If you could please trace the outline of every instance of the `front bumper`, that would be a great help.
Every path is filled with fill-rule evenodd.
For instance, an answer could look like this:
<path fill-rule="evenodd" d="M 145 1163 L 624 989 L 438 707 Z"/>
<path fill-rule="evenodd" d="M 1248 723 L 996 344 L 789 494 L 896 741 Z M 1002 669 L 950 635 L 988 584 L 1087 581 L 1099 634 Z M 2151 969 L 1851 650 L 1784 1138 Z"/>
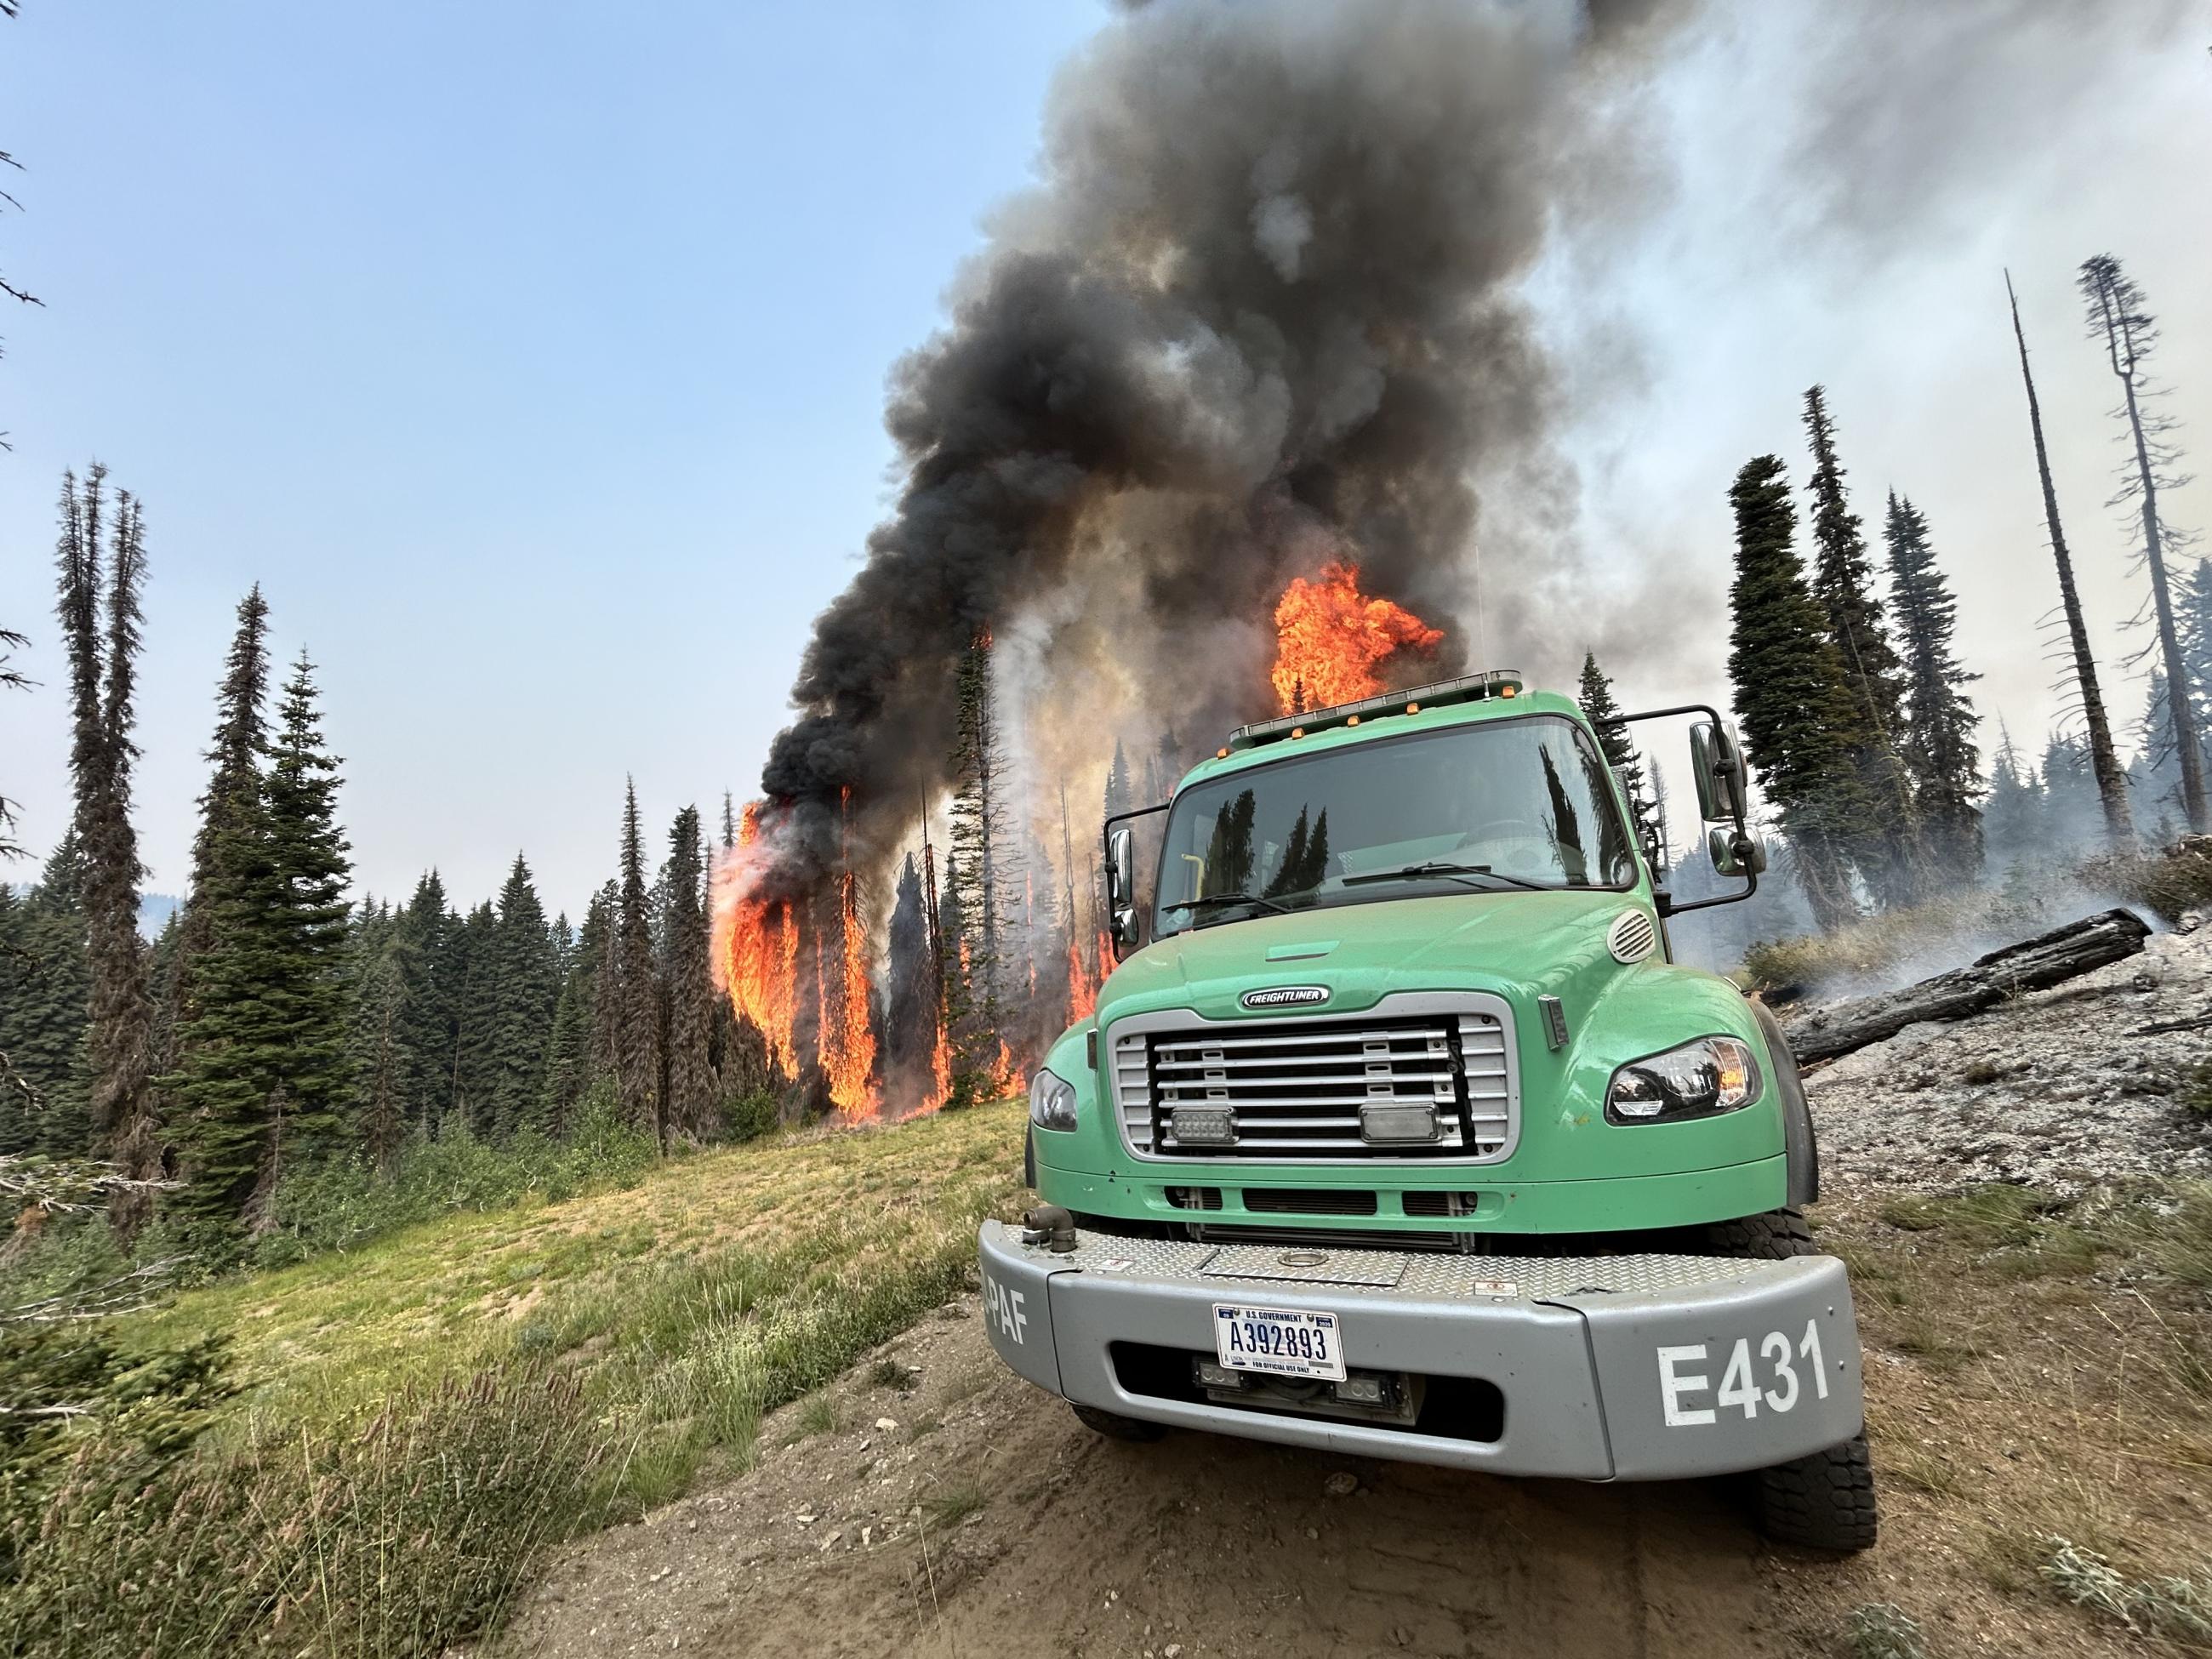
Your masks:
<path fill-rule="evenodd" d="M 1029 1381 L 1071 1401 L 1146 1420 L 1342 1452 L 1517 1474 L 1604 1480 L 1684 1478 L 1772 1466 L 1849 1441 L 1863 1426 L 1860 1352 L 1844 1268 L 1832 1256 L 1756 1261 L 1672 1255 L 1522 1257 L 1157 1240 L 1083 1229 L 1074 1252 L 1058 1255 L 997 1222 L 984 1222 L 980 1240 L 987 1332 L 1001 1358 Z M 1213 1358 L 1216 1303 L 1255 1303 L 1336 1315 L 1345 1361 L 1352 1368 L 1494 1389 L 1503 1411 L 1472 1431 L 1427 1420 L 1405 1428 L 1217 1402 L 1159 1382 L 1163 1352 Z"/>

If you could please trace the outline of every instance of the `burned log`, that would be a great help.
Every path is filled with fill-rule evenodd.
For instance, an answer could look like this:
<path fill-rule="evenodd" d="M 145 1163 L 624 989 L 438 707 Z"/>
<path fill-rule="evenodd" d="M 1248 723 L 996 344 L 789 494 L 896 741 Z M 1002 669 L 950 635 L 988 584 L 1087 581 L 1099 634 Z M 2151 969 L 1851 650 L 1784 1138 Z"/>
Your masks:
<path fill-rule="evenodd" d="M 1885 994 L 1860 998 L 1811 1011 L 1787 1028 L 1792 1051 L 1803 1065 L 1829 1060 L 1886 1039 L 1917 1022 L 1957 1020 L 1980 1012 L 2012 996 L 2050 987 L 2138 953 L 2151 930 L 2128 910 L 2114 908 L 2070 923 L 2032 939 L 1989 952 L 1968 965 Z"/>

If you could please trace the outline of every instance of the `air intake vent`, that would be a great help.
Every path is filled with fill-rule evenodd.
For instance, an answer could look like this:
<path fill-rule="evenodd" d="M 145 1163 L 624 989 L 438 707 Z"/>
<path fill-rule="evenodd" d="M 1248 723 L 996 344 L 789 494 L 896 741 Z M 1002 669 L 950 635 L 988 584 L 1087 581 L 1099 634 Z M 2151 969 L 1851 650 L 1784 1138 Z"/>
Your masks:
<path fill-rule="evenodd" d="M 1624 964 L 1631 964 L 1641 961 L 1651 954 L 1657 944 L 1656 932 L 1650 917 L 1643 910 L 1633 909 L 1622 912 L 1609 929 L 1607 941 L 1610 952 L 1617 961 Z"/>
<path fill-rule="evenodd" d="M 1171 1206 L 1183 1210 L 1218 1211 L 1223 1208 L 1223 1191 L 1218 1187 L 1169 1186 L 1164 1190 L 1165 1200 Z"/>
<path fill-rule="evenodd" d="M 1374 1191 L 1314 1188 L 1244 1188 L 1243 1194 L 1245 1209 L 1256 1213 L 1370 1216 L 1377 1213 L 1377 1198 Z"/>
<path fill-rule="evenodd" d="M 1473 1216 L 1479 1212 L 1482 1194 L 1478 1192 L 1408 1190 L 1402 1194 L 1403 1212 L 1408 1216 L 1428 1217 Z"/>

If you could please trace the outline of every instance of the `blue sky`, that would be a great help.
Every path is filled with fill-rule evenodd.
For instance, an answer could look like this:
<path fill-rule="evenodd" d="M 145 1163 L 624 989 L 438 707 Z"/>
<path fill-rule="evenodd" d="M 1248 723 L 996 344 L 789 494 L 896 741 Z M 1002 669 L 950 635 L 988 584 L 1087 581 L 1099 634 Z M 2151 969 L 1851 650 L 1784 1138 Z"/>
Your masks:
<path fill-rule="evenodd" d="M 146 500 L 152 556 L 139 816 L 155 888 L 180 884 L 219 660 L 238 594 L 261 580 L 283 651 L 307 643 L 322 665 L 332 740 L 347 758 L 346 815 L 368 884 L 394 890 L 435 860 L 460 896 L 488 893 L 519 846 L 544 868 L 551 902 L 577 905 L 611 860 L 624 772 L 635 770 L 649 823 L 754 781 L 813 612 L 841 586 L 887 490 L 880 411 L 886 369 L 936 323 L 939 295 L 991 203 L 1024 182 L 1050 70 L 1104 15 L 1095 4 L 659 5 L 647 12 L 571 4 L 29 3 L 0 33 L 0 103 L 25 212 L 0 220 L 0 266 L 47 302 L 1 317 L 0 419 L 15 448 L 0 460 L 0 614 L 35 639 L 27 664 L 46 688 L 0 710 L 0 748 L 29 843 L 46 845 L 65 821 L 59 677 L 48 594 L 53 501 L 61 468 L 97 457 Z"/>
<path fill-rule="evenodd" d="M 28 169 L 9 181 L 25 211 L 0 216 L 0 268 L 48 303 L 1 313 L 0 623 L 32 633 L 35 695 L 0 699 L 0 790 L 23 801 L 25 840 L 44 848 L 66 821 L 64 726 L 50 603 L 52 504 L 61 469 L 99 457 L 146 501 L 151 550 L 138 820 L 155 890 L 181 886 L 219 665 L 238 595 L 259 580 L 284 653 L 307 643 L 319 661 L 362 886 L 398 895 L 434 862 L 463 901 L 489 896 L 520 847 L 552 904 L 575 909 L 611 866 L 624 773 L 635 772 L 648 823 L 754 782 L 813 615 L 844 582 L 891 489 L 880 417 L 885 373 L 940 321 L 942 295 L 995 202 L 1027 182 L 1053 68 L 1111 15 L 1097 0 L 826 6 L 471 4 L 31 0 L 0 32 L 0 140 Z M 1967 76 L 1939 55 L 1887 63 L 1828 9 L 1715 0 L 1713 18 L 1661 73 L 1649 190 L 1569 205 L 1571 238 L 1531 285 L 1562 362 L 1589 593 L 1559 625 L 1491 652 L 1554 679 L 1593 645 L 1620 665 L 1629 702 L 1724 695 L 1727 480 L 1747 454 L 1778 450 L 1802 473 L 1797 395 L 1825 380 L 1863 514 L 1895 483 L 1926 508 L 1960 595 L 1960 642 L 1986 711 L 2038 745 L 2057 708 L 2037 622 L 2054 604 L 2002 298 L 2002 266 L 2020 282 L 2093 629 L 2112 662 L 2140 587 L 2109 495 L 2112 385 L 2080 335 L 2069 276 L 2087 253 L 2119 252 L 2164 312 L 2172 407 L 2202 454 L 2212 440 L 2212 220 L 2201 160 L 2212 94 L 2203 42 L 2171 31 L 2007 29 L 1966 44 Z M 1490 584 L 1558 532 L 1502 496 L 1488 501 Z M 1807 108 L 1842 81 L 1851 88 L 1808 151 Z M 2203 484 L 2169 503 L 2185 526 L 2212 524 Z M 2115 710 L 2131 723 L 2142 695 L 2113 667 Z"/>

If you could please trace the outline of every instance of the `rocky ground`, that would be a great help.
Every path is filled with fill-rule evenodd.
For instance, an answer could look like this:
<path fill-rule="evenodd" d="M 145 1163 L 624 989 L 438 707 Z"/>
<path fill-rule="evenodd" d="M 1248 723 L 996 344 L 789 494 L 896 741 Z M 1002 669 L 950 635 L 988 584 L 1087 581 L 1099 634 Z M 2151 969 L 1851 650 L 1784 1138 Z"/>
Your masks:
<path fill-rule="evenodd" d="M 1933 1191 L 1984 1180 L 2071 1190 L 2100 1182 L 2151 1176 L 2212 1175 L 2212 1117 L 2184 1103 L 2192 1069 L 2212 1059 L 2212 926 L 2152 936 L 2140 955 L 1957 1024 L 1923 1024 L 1816 1069 L 1807 1077 L 1826 1181 Z M 2197 1029 L 2153 1030 L 2194 1020 Z"/>

